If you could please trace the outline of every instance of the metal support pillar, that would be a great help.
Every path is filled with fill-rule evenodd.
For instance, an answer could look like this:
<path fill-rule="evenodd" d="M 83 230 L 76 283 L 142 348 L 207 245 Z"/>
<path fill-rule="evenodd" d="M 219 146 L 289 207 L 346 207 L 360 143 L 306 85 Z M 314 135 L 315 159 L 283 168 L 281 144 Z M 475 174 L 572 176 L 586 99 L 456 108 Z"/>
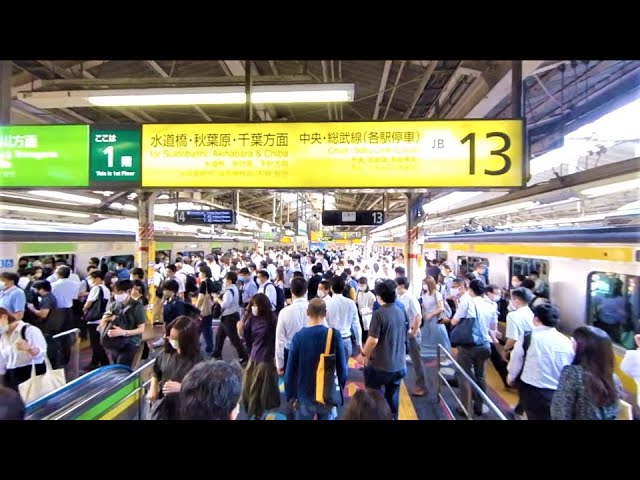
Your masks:
<path fill-rule="evenodd" d="M 406 214 L 407 218 L 406 227 L 406 238 L 405 249 L 406 275 L 410 282 L 409 290 L 414 296 L 419 296 L 422 281 L 425 275 L 423 271 L 422 250 L 418 242 L 419 230 L 417 225 L 424 219 L 424 213 L 421 206 L 426 202 L 426 196 L 423 194 L 410 194 L 405 194 L 407 198 L 406 205 Z"/>
<path fill-rule="evenodd" d="M 159 193 L 157 192 L 145 192 L 141 190 L 137 191 L 138 211 L 138 219 L 139 223 L 138 232 L 136 237 L 137 247 L 136 263 L 137 267 L 142 268 L 146 273 L 146 279 L 148 287 L 150 300 L 155 298 L 153 279 L 155 260 L 156 255 L 155 251 L 154 212 L 154 205 Z"/>
<path fill-rule="evenodd" d="M 273 195 L 273 199 L 272 218 L 272 222 L 275 223 L 276 223 L 276 197 L 274 193 Z"/>
<path fill-rule="evenodd" d="M 245 92 L 246 96 L 245 111 L 245 119 L 248 123 L 253 121 L 253 109 L 251 101 L 252 84 L 251 73 L 251 61 L 247 60 L 245 64 Z"/>
<path fill-rule="evenodd" d="M 518 119 L 522 119 L 524 127 L 523 143 L 524 179 L 528 182 L 530 178 L 529 167 L 529 145 L 526 121 L 525 96 L 526 92 L 523 76 L 523 61 L 512 61 L 512 95 L 511 102 L 512 118 Z"/>
<path fill-rule="evenodd" d="M 11 94 L 11 78 L 12 68 L 11 61 L 5 60 L 0 60 L 0 125 L 6 125 L 10 124 Z"/>

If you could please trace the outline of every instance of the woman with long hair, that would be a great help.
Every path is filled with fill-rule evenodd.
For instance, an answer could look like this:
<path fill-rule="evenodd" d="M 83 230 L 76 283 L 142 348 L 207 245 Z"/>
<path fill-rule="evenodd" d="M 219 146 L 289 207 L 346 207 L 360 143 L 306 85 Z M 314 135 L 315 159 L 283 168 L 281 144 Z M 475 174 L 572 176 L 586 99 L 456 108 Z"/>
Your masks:
<path fill-rule="evenodd" d="M 551 420 L 612 420 L 616 418 L 619 407 L 619 401 L 621 389 L 619 380 L 614 373 L 614 360 L 613 345 L 610 337 L 606 332 L 599 328 L 591 326 L 583 326 L 576 329 L 573 336 L 575 353 L 573 363 L 564 367 L 561 373 L 557 390 L 554 394 L 551 406 Z"/>
<path fill-rule="evenodd" d="M 422 335 L 421 348 L 421 357 L 434 357 L 437 353 L 437 345 L 441 344 L 449 351 L 452 349 L 446 327 L 440 320 L 443 318 L 444 306 L 444 299 L 442 294 L 438 291 L 435 279 L 431 276 L 426 276 L 422 283 L 422 290 L 420 300 L 422 311 L 422 322 L 421 331 Z"/>
<path fill-rule="evenodd" d="M 152 403 L 152 411 L 151 418 L 161 420 L 179 420 L 179 396 L 182 380 L 195 364 L 203 360 L 200 350 L 200 326 L 196 321 L 186 316 L 180 316 L 173 320 L 167 327 L 164 349 L 157 357 L 154 364 L 150 387 L 147 397 Z"/>
<path fill-rule="evenodd" d="M 250 308 L 246 321 L 238 325 L 239 334 L 244 337 L 247 348 L 250 352 L 250 358 L 244 374 L 241 402 L 249 418 L 261 419 L 266 411 L 279 407 L 281 402 L 278 381 L 278 375 L 275 363 L 276 320 L 272 314 L 270 300 L 265 294 L 259 293 L 253 296 L 249 304 Z"/>

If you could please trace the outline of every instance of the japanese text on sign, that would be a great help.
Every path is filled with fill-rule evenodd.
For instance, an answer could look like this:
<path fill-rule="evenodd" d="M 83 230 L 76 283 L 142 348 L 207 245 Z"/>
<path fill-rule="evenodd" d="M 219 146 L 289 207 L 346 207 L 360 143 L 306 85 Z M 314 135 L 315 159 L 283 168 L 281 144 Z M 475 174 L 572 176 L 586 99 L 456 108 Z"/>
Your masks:
<path fill-rule="evenodd" d="M 142 187 L 207 187 L 213 185 L 222 188 L 376 188 L 471 187 L 500 188 L 521 186 L 523 182 L 522 123 L 518 120 L 463 120 L 459 121 L 368 122 L 356 123 L 278 123 L 240 124 L 144 125 L 142 132 Z"/>

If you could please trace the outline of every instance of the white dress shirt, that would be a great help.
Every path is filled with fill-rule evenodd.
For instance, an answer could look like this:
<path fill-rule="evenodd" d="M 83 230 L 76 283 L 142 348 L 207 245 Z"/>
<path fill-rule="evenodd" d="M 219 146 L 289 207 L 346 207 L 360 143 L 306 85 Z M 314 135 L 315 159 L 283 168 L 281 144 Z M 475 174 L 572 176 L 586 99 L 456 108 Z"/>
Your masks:
<path fill-rule="evenodd" d="M 640 407 L 640 349 L 627 351 L 621 363 L 620 368 L 625 374 L 633 378 L 637 385 L 638 394 L 637 403 Z"/>
<path fill-rule="evenodd" d="M 343 296 L 342 294 L 334 294 L 330 299 L 324 298 L 327 308 L 327 313 L 326 320 L 328 325 L 333 328 L 339 330 L 343 339 L 351 337 L 351 327 L 353 326 L 356 337 L 356 345 L 362 346 L 362 333 L 360 324 L 358 320 L 358 315 L 356 303 L 352 300 Z"/>
<path fill-rule="evenodd" d="M 241 312 L 240 311 L 239 302 L 239 292 L 235 284 L 225 288 L 222 299 L 221 308 L 221 316 L 226 316 Z"/>
<path fill-rule="evenodd" d="M 562 369 L 573 361 L 575 354 L 571 340 L 553 327 L 541 326 L 535 326 L 532 331 L 530 345 L 526 353 L 526 359 L 523 347 L 524 334 L 518 339 L 512 352 L 508 366 L 508 379 L 513 382 L 522 371 L 520 379 L 527 384 L 539 388 L 557 390 Z"/>
<path fill-rule="evenodd" d="M 51 284 L 52 292 L 56 299 L 58 308 L 72 308 L 74 299 L 78 297 L 79 284 L 69 278 L 67 279 L 59 279 Z"/>
<path fill-rule="evenodd" d="M 507 314 L 506 321 L 506 330 L 505 335 L 507 339 L 517 340 L 527 332 L 530 331 L 534 328 L 533 320 L 534 314 L 528 306 L 524 306 Z"/>
<path fill-rule="evenodd" d="M 371 322 L 373 310 L 373 306 L 376 300 L 375 295 L 370 291 L 365 292 L 361 290 L 357 293 L 356 299 L 359 310 L 362 317 L 363 324 L 365 330 L 368 330 Z"/>
<path fill-rule="evenodd" d="M 8 369 L 13 369 L 30 365 L 33 363 L 39 364 L 44 361 L 47 350 L 47 346 L 46 341 L 41 331 L 38 327 L 28 324 L 22 321 L 18 321 L 16 326 L 11 334 L 6 333 L 0 336 L 0 375 L 4 375 Z M 31 346 L 39 349 L 39 354 L 32 358 L 28 352 L 20 351 L 15 348 L 15 343 L 22 338 L 21 331 L 24 325 L 28 325 L 25 331 L 26 342 Z"/>
<path fill-rule="evenodd" d="M 275 286 L 271 281 L 267 281 L 267 282 L 259 286 L 258 293 L 263 293 L 268 297 L 271 304 L 271 311 L 275 311 L 277 303 L 277 294 Z"/>
<path fill-rule="evenodd" d="M 284 369 L 284 348 L 289 349 L 294 335 L 307 325 L 307 312 L 308 302 L 306 298 L 295 298 L 290 305 L 285 307 L 279 314 L 276 329 L 276 343 L 275 347 L 276 365 L 278 369 Z"/>
<path fill-rule="evenodd" d="M 412 328 L 416 315 L 422 316 L 421 311 L 420 305 L 418 299 L 412 295 L 407 291 L 402 295 L 398 296 L 398 300 L 403 304 L 405 311 L 409 319 L 410 324 L 410 328 Z M 419 337 L 421 333 L 419 328 L 416 336 Z"/>

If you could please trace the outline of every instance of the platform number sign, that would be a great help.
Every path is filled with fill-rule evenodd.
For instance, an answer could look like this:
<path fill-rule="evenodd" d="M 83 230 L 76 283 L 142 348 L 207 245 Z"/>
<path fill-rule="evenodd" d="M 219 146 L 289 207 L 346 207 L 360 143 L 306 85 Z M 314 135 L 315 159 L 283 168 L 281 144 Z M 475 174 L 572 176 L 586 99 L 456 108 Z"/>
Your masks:
<path fill-rule="evenodd" d="M 0 259 L 0 268 L 13 268 L 14 266 L 14 260 L 12 259 L 6 258 L 2 258 L 4 259 Z"/>
<path fill-rule="evenodd" d="M 107 183 L 128 185 L 140 182 L 140 130 L 126 129 L 105 129 L 91 128 L 90 148 L 90 183 L 103 185 Z"/>
<path fill-rule="evenodd" d="M 384 212 L 375 210 L 351 211 L 325 210 L 322 214 L 322 222 L 324 226 L 378 226 L 383 224 L 385 219 Z"/>

